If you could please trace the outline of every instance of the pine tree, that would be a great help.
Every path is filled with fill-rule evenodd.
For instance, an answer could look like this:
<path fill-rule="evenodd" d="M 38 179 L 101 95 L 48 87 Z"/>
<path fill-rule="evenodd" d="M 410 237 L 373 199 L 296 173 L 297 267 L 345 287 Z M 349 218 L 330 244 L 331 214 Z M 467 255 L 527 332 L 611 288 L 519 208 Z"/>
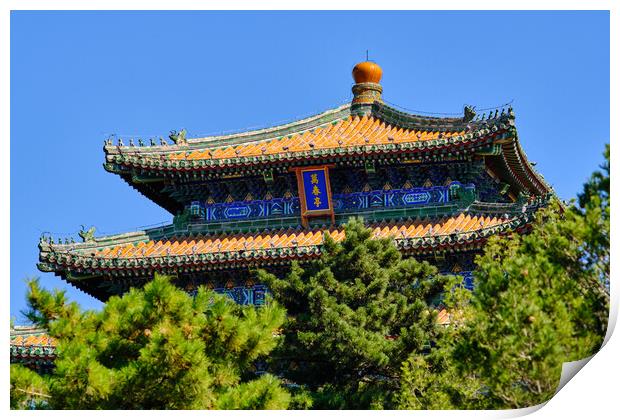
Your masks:
<path fill-rule="evenodd" d="M 144 288 L 110 300 L 102 312 L 82 311 L 61 292 L 48 293 L 34 280 L 30 285 L 28 317 L 60 340 L 56 371 L 45 380 L 17 365 L 11 369 L 11 407 L 23 408 L 34 385 L 54 408 L 286 408 L 394 408 L 417 409 L 476 408 L 518 408 L 543 403 L 555 393 L 563 362 L 584 358 L 599 350 L 606 332 L 609 307 L 609 145 L 600 171 L 594 173 L 579 196 L 579 208 L 553 201 L 549 207 L 538 212 L 527 236 L 517 233 L 491 238 L 477 262 L 474 294 L 458 287 L 461 278 L 441 275 L 428 263 L 403 258 L 390 239 L 375 240 L 359 219 L 345 225 L 346 239 L 337 243 L 327 235 L 321 259 L 303 266 L 293 262 L 291 270 L 282 280 L 264 271 L 257 272 L 289 314 L 285 322 L 283 309 L 274 303 L 258 310 L 241 306 L 201 288 L 194 300 L 159 276 Z M 251 363 L 269 354 L 279 342 L 271 360 L 271 368 L 299 386 L 291 398 L 274 376 L 253 377 Z M 441 300 L 453 314 L 450 326 L 438 326 L 434 306 Z M 272 333 L 283 326 L 281 338 Z"/>
<path fill-rule="evenodd" d="M 240 409 L 251 408 L 280 409 L 288 407 L 290 396 L 275 377 L 267 374 L 257 379 L 253 372 L 253 363 L 270 352 L 278 342 L 275 333 L 284 321 L 285 311 L 274 303 L 258 309 L 238 305 L 228 298 L 201 287 L 194 298 L 172 285 L 166 277 L 157 276 L 142 289 L 133 289 L 121 297 L 112 297 L 101 311 L 83 311 L 74 303 L 68 303 L 62 291 L 51 293 L 42 289 L 37 281 L 29 282 L 29 318 L 48 329 L 50 335 L 58 339 L 56 367 L 49 379 L 49 405 L 56 409 L 203 409 L 213 408 Z"/>
<path fill-rule="evenodd" d="M 477 261 L 478 268 L 475 272 L 476 286 L 461 329 L 455 334 L 453 360 L 457 363 L 462 374 L 477 377 L 484 386 L 484 405 L 488 408 L 515 408 L 536 405 L 552 397 L 558 385 L 563 363 L 588 357 L 598 351 L 606 334 L 609 305 L 609 149 L 607 145 L 603 168 L 607 174 L 596 172 L 586 184 L 580 198 L 580 209 L 571 204 L 567 207 L 555 201 L 547 208 L 538 212 L 530 233 L 526 235 L 513 234 L 506 237 L 493 237 Z"/>
<path fill-rule="evenodd" d="M 437 323 L 436 312 L 429 305 L 436 303 L 445 289 L 452 290 L 458 278 L 437 275 L 437 269 L 426 262 L 403 258 L 391 239 L 372 239 L 370 230 L 364 227 L 361 219 L 353 219 L 345 226 L 346 238 L 337 243 L 327 234 L 321 258 L 305 266 L 293 263 L 290 273 L 281 279 L 264 271 L 258 273 L 260 279 L 269 285 L 276 300 L 286 307 L 289 317 L 283 330 L 284 340 L 274 355 L 272 366 L 312 395 L 314 408 L 395 408 L 402 364 L 413 354 L 423 358 L 432 353 L 433 344 L 442 335 L 442 327 Z"/>
<path fill-rule="evenodd" d="M 599 167 L 604 171 L 602 172 L 598 170 L 593 172 L 589 180 L 584 185 L 583 191 L 578 196 L 579 206 L 584 210 L 594 197 L 598 197 L 601 201 L 603 205 L 608 206 L 610 199 L 610 145 L 606 143 L 605 148 L 603 153 L 604 161 Z"/>
<path fill-rule="evenodd" d="M 476 409 L 482 407 L 481 383 L 476 377 L 464 375 L 457 369 L 452 356 L 452 349 L 444 334 L 441 341 L 430 355 L 425 357 L 413 353 L 402 365 L 401 371 L 400 386 L 396 398 L 398 409 L 423 409 L 427 410 L 466 409 Z"/>
<path fill-rule="evenodd" d="M 579 211 L 585 219 L 583 225 L 585 230 L 582 234 L 585 238 L 584 258 L 589 266 L 593 267 L 597 270 L 604 284 L 609 288 L 610 256 L 610 145 L 606 144 L 604 154 L 604 162 L 600 167 L 603 171 L 595 171 L 584 185 L 583 191 L 578 197 Z"/>
<path fill-rule="evenodd" d="M 46 378 L 42 377 L 30 369 L 18 364 L 11 364 L 10 369 L 10 409 L 41 409 L 48 408 L 48 383 Z"/>

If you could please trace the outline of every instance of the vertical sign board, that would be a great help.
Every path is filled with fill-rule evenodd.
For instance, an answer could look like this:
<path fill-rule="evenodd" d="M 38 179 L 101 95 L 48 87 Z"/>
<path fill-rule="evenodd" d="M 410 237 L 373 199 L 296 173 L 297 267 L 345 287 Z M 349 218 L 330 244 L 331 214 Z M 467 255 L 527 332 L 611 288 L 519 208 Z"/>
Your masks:
<path fill-rule="evenodd" d="M 334 209 L 332 204 L 328 170 L 331 165 L 323 165 L 321 166 L 305 167 L 292 169 L 296 172 L 300 201 L 302 224 L 306 228 L 308 225 L 308 218 L 315 216 L 322 216 L 326 215 L 331 216 L 332 223 L 335 223 Z"/>

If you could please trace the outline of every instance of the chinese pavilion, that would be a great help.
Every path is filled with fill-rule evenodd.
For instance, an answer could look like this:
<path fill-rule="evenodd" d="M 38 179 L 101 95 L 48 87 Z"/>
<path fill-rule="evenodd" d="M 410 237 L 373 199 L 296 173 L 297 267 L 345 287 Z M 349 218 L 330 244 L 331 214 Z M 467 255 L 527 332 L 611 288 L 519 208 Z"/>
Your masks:
<path fill-rule="evenodd" d="M 117 235 L 96 237 L 93 229 L 80 231 L 82 242 L 41 237 L 39 270 L 55 273 L 74 286 L 102 301 L 150 281 L 156 272 L 174 275 L 178 284 L 190 292 L 202 284 L 233 297 L 238 303 L 261 305 L 267 289 L 254 281 L 252 273 L 254 267 L 283 272 L 292 260 L 307 261 L 320 256 L 324 232 L 339 240 L 345 235 L 342 226 L 351 216 L 362 216 L 376 237 L 393 237 L 403 254 L 432 262 L 442 271 L 462 274 L 466 287 L 472 287 L 473 260 L 489 236 L 526 229 L 536 209 L 545 204 L 553 191 L 533 167 L 520 146 L 513 108 L 495 110 L 478 116 L 473 107 L 466 106 L 462 116 L 450 118 L 408 114 L 387 105 L 382 101 L 381 68 L 373 62 L 362 62 L 353 68 L 352 102 L 299 121 L 260 130 L 200 138 L 186 138 L 186 130 L 170 133 L 169 140 L 129 142 L 106 140 L 104 168 L 174 215 L 171 225 Z"/>
<path fill-rule="evenodd" d="M 28 326 L 15 326 L 10 329 L 10 363 L 19 363 L 41 373 L 49 373 L 53 369 L 56 356 L 56 340 L 48 335 L 47 331 L 36 327 Z"/>

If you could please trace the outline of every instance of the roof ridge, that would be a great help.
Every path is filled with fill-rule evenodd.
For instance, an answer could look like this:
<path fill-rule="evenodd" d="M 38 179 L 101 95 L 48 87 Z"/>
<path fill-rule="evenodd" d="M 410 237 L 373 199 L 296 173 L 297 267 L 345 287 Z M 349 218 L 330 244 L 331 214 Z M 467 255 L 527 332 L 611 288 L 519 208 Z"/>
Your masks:
<path fill-rule="evenodd" d="M 36 326 L 15 326 L 10 329 L 10 336 L 24 336 L 37 335 L 47 333 L 46 329 Z"/>
<path fill-rule="evenodd" d="M 459 117 L 442 117 L 421 115 L 404 112 L 381 102 L 375 102 L 370 105 L 364 105 L 363 109 L 348 102 L 338 107 L 333 108 L 300 120 L 296 120 L 288 123 L 255 130 L 237 132 L 229 134 L 190 138 L 179 144 L 163 144 L 159 146 L 146 146 L 124 145 L 120 140 L 118 145 L 114 145 L 107 140 L 104 149 L 107 154 L 149 155 L 172 154 L 210 148 L 219 148 L 272 140 L 296 134 L 301 134 L 349 117 L 356 118 L 361 121 L 363 117 L 373 117 L 382 121 L 392 128 L 399 128 L 407 130 L 414 129 L 430 131 L 447 130 L 462 130 L 468 127 L 483 126 L 491 121 L 499 121 L 509 116 L 504 114 L 486 117 L 478 120 L 468 120 L 465 116 Z"/>
<path fill-rule="evenodd" d="M 259 134 L 267 133 L 297 126 L 305 123 L 309 123 L 313 121 L 332 114 L 337 114 L 342 111 L 350 109 L 351 103 L 347 102 L 337 107 L 326 110 L 301 119 L 292 121 L 290 122 L 248 131 L 240 131 L 233 133 L 222 135 L 214 135 L 186 139 L 190 146 L 193 143 L 208 143 L 219 140 L 226 140 L 232 138 L 237 138 L 241 136 L 249 136 Z M 308 130 L 327 124 L 323 121 Z"/>
<path fill-rule="evenodd" d="M 384 102 L 375 102 L 373 105 L 373 112 L 376 108 L 377 111 L 381 110 L 388 111 L 404 118 L 414 118 L 417 120 L 424 120 L 442 122 L 452 121 L 455 122 L 463 122 L 463 116 L 459 114 L 459 116 L 444 116 L 425 115 L 408 112 L 399 109 L 393 106 L 388 105 Z"/>

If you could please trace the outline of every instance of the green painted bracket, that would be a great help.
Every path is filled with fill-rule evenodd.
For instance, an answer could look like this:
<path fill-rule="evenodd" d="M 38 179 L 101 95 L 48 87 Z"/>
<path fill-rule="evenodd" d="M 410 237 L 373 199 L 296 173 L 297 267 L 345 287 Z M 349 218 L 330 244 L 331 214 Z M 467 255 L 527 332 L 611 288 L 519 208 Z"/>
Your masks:
<path fill-rule="evenodd" d="M 501 154 L 502 150 L 502 148 L 500 144 L 494 144 L 487 147 L 483 148 L 482 148 L 476 152 L 477 155 L 482 156 L 497 156 Z"/>
<path fill-rule="evenodd" d="M 132 183 L 141 184 L 152 183 L 161 182 L 165 181 L 163 177 L 156 177 L 142 176 L 134 174 L 132 174 Z"/>

